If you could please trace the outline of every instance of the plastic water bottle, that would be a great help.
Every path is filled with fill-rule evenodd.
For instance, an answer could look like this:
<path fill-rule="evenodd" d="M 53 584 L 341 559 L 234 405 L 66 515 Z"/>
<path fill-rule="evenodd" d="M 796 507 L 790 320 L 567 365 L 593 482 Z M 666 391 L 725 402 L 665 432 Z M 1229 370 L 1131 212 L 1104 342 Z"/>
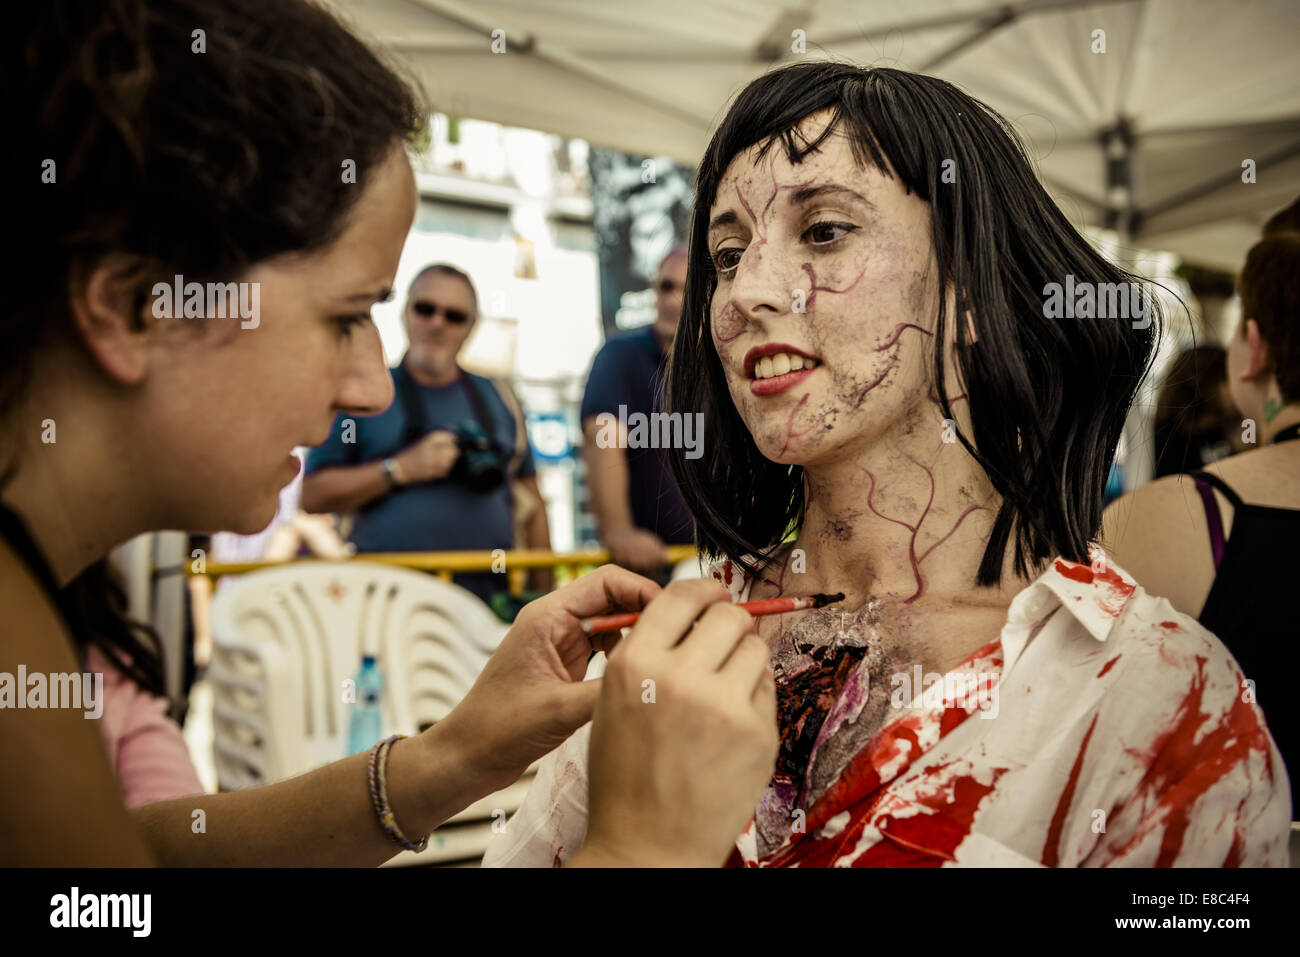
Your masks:
<path fill-rule="evenodd" d="M 356 700 L 351 714 L 348 737 L 348 755 L 366 751 L 381 739 L 383 730 L 381 704 L 384 687 L 384 679 L 373 655 L 363 655 L 361 667 L 355 679 Z"/>

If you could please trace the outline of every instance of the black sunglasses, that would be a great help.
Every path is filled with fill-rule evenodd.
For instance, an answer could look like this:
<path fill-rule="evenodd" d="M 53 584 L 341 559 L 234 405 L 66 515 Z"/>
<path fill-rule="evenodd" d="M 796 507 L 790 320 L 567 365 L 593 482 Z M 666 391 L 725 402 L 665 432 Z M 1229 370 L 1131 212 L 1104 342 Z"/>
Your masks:
<path fill-rule="evenodd" d="M 419 315 L 426 318 L 431 318 L 440 311 L 448 323 L 458 325 L 468 322 L 470 318 L 469 314 L 462 310 L 442 307 L 430 301 L 416 300 L 411 303 L 411 308 Z"/>
<path fill-rule="evenodd" d="M 670 293 L 675 292 L 684 288 L 683 284 L 670 279 L 662 279 L 655 282 L 653 288 L 662 293 Z"/>

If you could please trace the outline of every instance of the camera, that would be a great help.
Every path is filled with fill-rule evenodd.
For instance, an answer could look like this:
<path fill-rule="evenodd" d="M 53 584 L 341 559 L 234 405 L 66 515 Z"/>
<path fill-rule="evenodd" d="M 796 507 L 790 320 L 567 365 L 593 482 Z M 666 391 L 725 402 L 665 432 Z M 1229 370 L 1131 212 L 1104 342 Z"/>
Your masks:
<path fill-rule="evenodd" d="M 509 462 L 509 458 L 483 430 L 479 424 L 471 421 L 459 424 L 452 429 L 460 452 L 452 471 L 450 477 L 480 492 L 487 492 L 498 488 L 505 480 Z"/>

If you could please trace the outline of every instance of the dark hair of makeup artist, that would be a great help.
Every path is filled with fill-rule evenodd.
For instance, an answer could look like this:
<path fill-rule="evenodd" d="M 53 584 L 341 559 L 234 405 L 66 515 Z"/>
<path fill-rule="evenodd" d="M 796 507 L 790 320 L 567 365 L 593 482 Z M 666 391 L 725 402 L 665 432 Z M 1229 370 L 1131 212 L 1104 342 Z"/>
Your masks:
<path fill-rule="evenodd" d="M 957 433 L 960 441 L 985 470 L 1002 500 L 976 579 L 981 586 L 999 583 L 1006 547 L 1013 538 L 1015 567 L 1021 575 L 1055 555 L 1087 562 L 1087 544 L 1100 526 L 1105 483 L 1130 404 L 1152 357 L 1161 320 L 1157 304 L 1142 285 L 1153 322 L 1143 331 L 1126 319 L 1050 319 L 1043 316 L 1046 283 L 1124 283 L 1142 281 L 1105 260 L 1067 221 L 1037 180 L 1018 137 L 998 114 L 943 80 L 893 69 L 866 69 L 845 63 L 819 62 L 782 67 L 753 81 L 738 95 L 707 148 L 698 170 L 685 295 L 665 392 L 668 410 L 702 412 L 710 454 L 690 460 L 683 449 L 669 450 L 673 473 L 697 522 L 697 545 L 709 555 L 726 555 L 754 573 L 772 549 L 803 516 L 806 503 L 802 468 L 772 462 L 761 455 L 730 397 L 708 326 L 716 276 L 706 241 L 711 205 L 729 163 L 752 146 L 781 149 L 797 165 L 838 126 L 849 134 L 857 163 L 873 166 L 928 203 L 940 289 L 954 290 L 957 317 L 971 312 L 978 342 L 972 342 L 964 322 L 956 323 L 958 388 L 949 389 L 937 347 L 930 366 L 945 418 L 953 418 L 947 396 L 966 392 L 974 434 Z M 795 130 L 806 117 L 830 109 L 835 121 L 812 142 L 803 142 Z M 947 320 L 940 295 L 933 343 L 945 342 Z M 940 181 L 948 159 L 957 181 Z"/>
<path fill-rule="evenodd" d="M 77 336 L 69 311 L 70 294 L 110 255 L 122 256 L 127 274 L 136 278 L 135 313 L 145 311 L 154 279 L 180 274 L 194 281 L 235 281 L 253 265 L 282 254 L 312 252 L 327 246 L 344 230 L 370 170 L 419 132 L 427 115 L 414 90 L 322 7 L 299 0 L 95 0 L 45 0 L 8 9 L 0 48 L 10 134 L 4 153 L 16 170 L 5 179 L 21 239 L 6 250 L 11 281 L 0 314 L 0 416 L 9 417 L 28 388 L 33 356 L 52 342 Z M 92 639 L 120 662 L 119 649 L 133 660 L 126 672 L 151 691 L 162 688 L 156 647 L 141 628 L 121 623 L 125 603 L 101 562 L 63 589 L 63 610 L 98 634 L 73 628 L 80 651 Z M 0 452 L 0 489 L 16 469 L 16 449 L 7 442 Z M 354 186 L 343 180 L 346 160 L 356 165 Z"/>

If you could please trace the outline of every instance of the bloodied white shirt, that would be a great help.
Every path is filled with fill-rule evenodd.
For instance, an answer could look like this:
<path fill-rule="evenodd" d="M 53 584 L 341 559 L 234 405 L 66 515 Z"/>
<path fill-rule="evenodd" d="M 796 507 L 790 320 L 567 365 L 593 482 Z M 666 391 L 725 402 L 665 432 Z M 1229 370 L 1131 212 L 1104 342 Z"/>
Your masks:
<path fill-rule="evenodd" d="M 1001 635 L 943 676 L 894 676 L 894 691 L 913 699 L 856 754 L 832 785 L 796 817 L 783 844 L 760 856 L 754 820 L 739 837 L 729 865 L 746 866 L 1287 866 L 1290 798 L 1288 775 L 1246 678 L 1220 641 L 1165 600 L 1150 595 L 1113 564 L 1097 575 L 1090 566 L 1059 560 L 1012 600 Z M 588 724 L 545 759 L 525 801 L 487 850 L 484 866 L 560 866 L 586 839 Z M 820 730 L 812 754 L 862 710 L 864 668 L 846 681 Z M 740 602 L 747 598 L 752 580 L 725 561 L 709 570 Z M 779 802 L 773 783 L 756 813 Z M 589 676 L 602 669 L 599 655 Z"/>

